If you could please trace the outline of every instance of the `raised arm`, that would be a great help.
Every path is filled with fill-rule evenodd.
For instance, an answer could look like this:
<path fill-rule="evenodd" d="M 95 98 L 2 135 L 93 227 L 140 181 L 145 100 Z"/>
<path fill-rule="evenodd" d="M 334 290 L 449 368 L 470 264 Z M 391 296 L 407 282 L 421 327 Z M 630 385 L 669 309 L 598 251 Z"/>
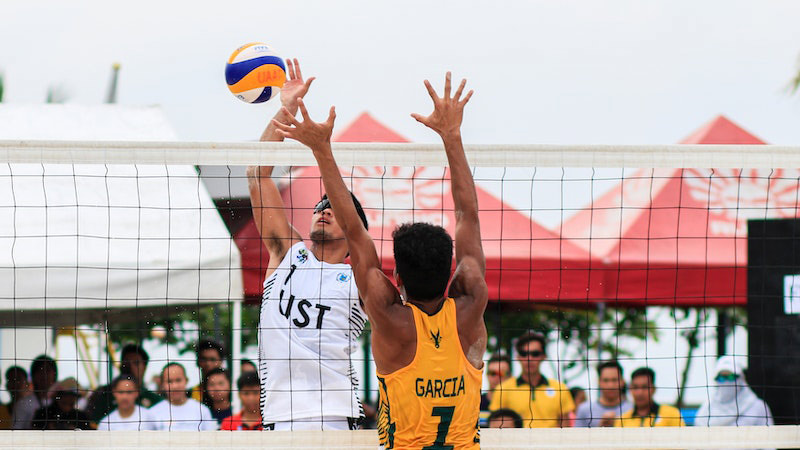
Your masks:
<path fill-rule="evenodd" d="M 267 272 L 267 276 L 274 270 L 292 245 L 302 240 L 299 234 L 288 221 L 280 193 L 271 177 L 273 166 L 250 166 L 247 170 L 248 184 L 254 221 L 262 239 L 270 255 L 269 266 Z M 297 99 L 303 97 L 307 92 L 314 78 L 303 81 L 298 59 L 286 60 L 289 78 L 284 85 L 281 91 L 281 99 L 282 107 L 268 124 L 261 136 L 260 141 L 284 141 L 283 135 L 277 132 L 274 120 L 286 121 L 288 117 L 293 117 L 297 111 Z"/>
<path fill-rule="evenodd" d="M 474 182 L 464 151 L 461 136 L 461 126 L 464 108 L 474 92 L 470 91 L 462 98 L 466 80 L 462 80 L 455 94 L 451 96 L 451 73 L 447 72 L 443 96 L 438 96 L 429 81 L 425 80 L 425 85 L 434 103 L 434 111 L 427 117 L 417 114 L 412 114 L 413 118 L 438 133 L 442 139 L 450 168 L 451 186 L 456 218 L 455 237 L 456 269 L 450 288 L 449 295 L 458 301 L 474 304 L 476 317 L 482 317 L 488 297 L 488 292 L 485 281 L 485 259 L 482 247 L 478 211 L 478 205 Z"/>
<path fill-rule="evenodd" d="M 312 121 L 302 99 L 298 99 L 299 106 L 303 119 L 303 123 L 288 115 L 287 123 L 274 121 L 279 133 L 296 140 L 311 148 L 318 163 L 324 186 L 337 221 L 344 233 L 347 240 L 351 263 L 359 293 L 365 304 L 366 311 L 373 322 L 376 316 L 386 315 L 387 306 L 399 303 L 396 289 L 381 270 L 381 263 L 372 239 L 358 215 L 350 193 L 343 181 L 338 167 L 332 153 L 330 140 L 335 119 L 335 108 L 331 107 L 327 120 L 321 124 Z"/>

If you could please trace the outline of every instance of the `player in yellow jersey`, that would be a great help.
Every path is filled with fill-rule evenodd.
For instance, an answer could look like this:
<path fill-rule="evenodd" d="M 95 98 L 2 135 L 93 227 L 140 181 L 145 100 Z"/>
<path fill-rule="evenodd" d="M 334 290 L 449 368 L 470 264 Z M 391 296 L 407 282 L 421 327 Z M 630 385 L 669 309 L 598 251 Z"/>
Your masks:
<path fill-rule="evenodd" d="M 442 139 L 449 164 L 456 221 L 455 233 L 456 267 L 448 293 L 454 241 L 442 227 L 421 223 L 404 224 L 393 232 L 396 287 L 381 269 L 381 263 L 373 242 L 362 223 L 332 155 L 330 142 L 335 115 L 333 107 L 326 122 L 312 122 L 302 102 L 298 100 L 304 120 L 301 122 L 286 114 L 287 123 L 275 123 L 283 134 L 310 147 L 318 163 L 329 199 L 347 240 L 356 283 L 371 323 L 373 352 L 378 374 L 380 397 L 378 425 L 381 444 L 386 449 L 417 449 L 434 450 L 479 448 L 478 422 L 482 368 L 487 336 L 483 316 L 489 296 L 485 276 L 485 260 L 481 242 L 477 198 L 471 173 L 464 153 L 460 131 L 464 107 L 472 95 L 472 90 L 462 97 L 467 80 L 463 80 L 451 97 L 451 74 L 447 72 L 443 96 L 439 97 L 426 79 L 425 85 L 434 103 L 434 110 L 428 117 L 412 113 L 415 119 L 438 133 Z"/>

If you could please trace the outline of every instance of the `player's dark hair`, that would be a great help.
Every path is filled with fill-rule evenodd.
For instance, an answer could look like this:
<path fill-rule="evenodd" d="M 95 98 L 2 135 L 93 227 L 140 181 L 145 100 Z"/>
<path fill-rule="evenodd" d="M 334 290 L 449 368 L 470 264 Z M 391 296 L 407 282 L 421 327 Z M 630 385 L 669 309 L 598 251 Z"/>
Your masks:
<path fill-rule="evenodd" d="M 112 391 L 117 388 L 118 384 L 124 381 L 131 381 L 138 389 L 139 385 L 135 377 L 129 374 L 122 374 L 111 380 L 110 387 Z"/>
<path fill-rule="evenodd" d="M 655 372 L 648 367 L 637 368 L 631 375 L 631 381 L 637 377 L 641 376 L 645 376 L 649 377 L 651 387 L 655 387 Z"/>
<path fill-rule="evenodd" d="M 224 359 L 226 355 L 223 346 L 219 343 L 215 341 L 208 339 L 197 342 L 196 353 L 198 360 L 201 353 L 206 350 L 214 350 L 219 354 L 220 359 Z"/>
<path fill-rule="evenodd" d="M 143 359 L 146 364 L 149 363 L 149 356 L 147 352 L 138 344 L 131 343 L 126 345 L 122 348 L 120 356 L 121 360 L 125 360 L 127 355 L 134 353 L 139 355 Z"/>
<path fill-rule="evenodd" d="M 28 374 L 25 369 L 19 366 L 11 366 L 6 370 L 5 375 L 6 380 L 13 378 L 22 378 L 26 380 L 28 379 Z"/>
<path fill-rule="evenodd" d="M 356 196 L 351 192 L 350 192 L 356 211 L 362 222 L 366 230 L 369 228 L 368 221 L 362 206 L 360 202 Z M 320 203 L 328 199 L 327 193 L 321 197 Z"/>
<path fill-rule="evenodd" d="M 177 362 L 169 362 L 162 368 L 161 375 L 162 380 L 161 381 L 162 384 L 166 382 L 165 378 L 164 380 L 165 373 L 168 368 L 172 366 L 176 366 L 180 368 L 181 368 L 182 372 L 183 372 L 184 378 L 187 378 L 186 371 L 183 365 Z"/>
<path fill-rule="evenodd" d="M 410 299 L 421 301 L 437 300 L 444 295 L 450 276 L 453 253 L 453 240 L 444 228 L 426 223 L 408 223 L 400 226 L 392 232 L 395 262 L 397 272 L 401 278 L 407 294 Z"/>
<path fill-rule="evenodd" d="M 260 380 L 258 374 L 255 372 L 247 372 L 242 374 L 237 381 L 237 386 L 238 390 L 242 390 L 247 387 L 260 387 Z"/>
<path fill-rule="evenodd" d="M 54 359 L 48 356 L 44 355 L 39 355 L 32 361 L 30 373 L 32 378 L 37 372 L 48 370 L 55 374 L 57 380 L 58 369 L 57 371 L 57 365 Z"/>
<path fill-rule="evenodd" d="M 522 351 L 529 342 L 535 341 L 540 343 L 542 348 L 542 352 L 546 353 L 546 345 L 547 343 L 545 335 L 534 331 L 530 331 L 525 333 L 517 339 L 515 346 L 518 353 Z"/>
<path fill-rule="evenodd" d="M 205 385 L 210 377 L 214 375 L 221 374 L 230 382 L 231 380 L 229 373 L 225 369 L 221 368 L 215 368 L 208 373 L 203 383 Z"/>
<path fill-rule="evenodd" d="M 603 362 L 597 366 L 597 372 L 598 376 L 602 376 L 602 371 L 607 368 L 616 368 L 618 371 L 620 379 L 624 378 L 623 377 L 623 369 L 619 362 L 615 360 L 610 360 Z"/>
<path fill-rule="evenodd" d="M 516 411 L 509 409 L 505 408 L 501 408 L 491 412 L 488 418 L 489 423 L 490 422 L 495 419 L 500 418 L 504 418 L 506 417 L 512 419 L 514 424 L 514 428 L 523 428 L 523 423 L 522 418 Z"/>

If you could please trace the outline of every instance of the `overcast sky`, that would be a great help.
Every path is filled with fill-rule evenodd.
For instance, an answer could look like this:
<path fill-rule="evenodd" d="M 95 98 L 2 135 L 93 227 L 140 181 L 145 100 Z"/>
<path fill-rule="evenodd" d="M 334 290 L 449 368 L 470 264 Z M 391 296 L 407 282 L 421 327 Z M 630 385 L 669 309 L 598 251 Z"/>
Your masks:
<path fill-rule="evenodd" d="M 331 104 L 337 105 L 339 129 L 364 110 L 415 142 L 436 142 L 435 136 L 407 116 L 410 112 L 428 112 L 431 106 L 421 81 L 428 76 L 439 87 L 445 70 L 467 79 L 476 92 L 466 114 L 464 137 L 468 143 L 674 143 L 721 112 L 772 144 L 800 145 L 800 96 L 790 97 L 784 90 L 797 67 L 800 50 L 800 5 L 799 1 L 607 1 L 593 0 L 525 1 L 426 1 L 294 0 L 206 2 L 168 0 L 136 2 L 3 0 L 0 30 L 0 68 L 6 76 L 5 102 L 14 103 L 42 102 L 49 85 L 62 85 L 72 103 L 96 104 L 104 100 L 113 61 L 122 63 L 118 99 L 124 105 L 162 104 L 179 137 L 186 140 L 255 140 L 278 102 L 252 106 L 235 99 L 224 83 L 224 63 L 233 50 L 246 42 L 261 41 L 275 46 L 282 56 L 301 58 L 305 75 L 318 77 L 307 100 L 318 119 Z"/>

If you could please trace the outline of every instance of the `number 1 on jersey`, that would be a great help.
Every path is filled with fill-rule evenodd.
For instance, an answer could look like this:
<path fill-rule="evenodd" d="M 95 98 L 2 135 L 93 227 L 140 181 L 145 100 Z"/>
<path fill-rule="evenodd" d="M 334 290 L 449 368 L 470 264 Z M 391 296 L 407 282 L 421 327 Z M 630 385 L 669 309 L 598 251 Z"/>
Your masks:
<path fill-rule="evenodd" d="M 446 439 L 454 412 L 455 406 L 449 407 L 434 407 L 432 411 L 432 416 L 436 417 L 436 416 L 440 417 L 440 421 L 437 432 L 436 439 L 432 445 L 424 447 L 422 450 L 453 450 L 453 445 L 445 445 Z"/>

